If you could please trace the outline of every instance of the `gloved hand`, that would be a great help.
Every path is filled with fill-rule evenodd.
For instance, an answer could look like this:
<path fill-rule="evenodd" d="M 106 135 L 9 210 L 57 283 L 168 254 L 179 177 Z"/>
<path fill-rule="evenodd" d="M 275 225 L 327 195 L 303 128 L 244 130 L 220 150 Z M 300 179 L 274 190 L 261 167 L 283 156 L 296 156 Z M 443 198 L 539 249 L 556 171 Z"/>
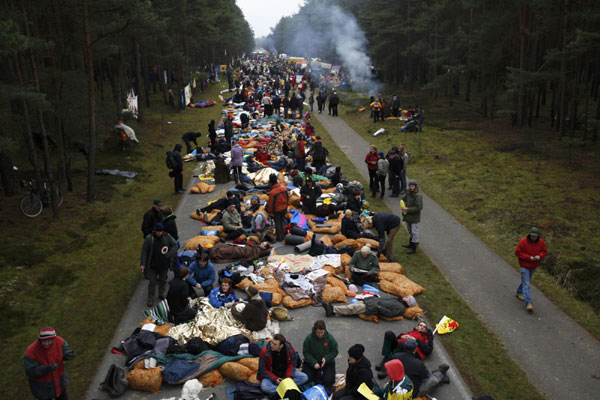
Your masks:
<path fill-rule="evenodd" d="M 48 364 L 48 368 L 49 372 L 53 371 L 58 369 L 59 365 L 60 364 L 55 363 L 53 364 Z"/>

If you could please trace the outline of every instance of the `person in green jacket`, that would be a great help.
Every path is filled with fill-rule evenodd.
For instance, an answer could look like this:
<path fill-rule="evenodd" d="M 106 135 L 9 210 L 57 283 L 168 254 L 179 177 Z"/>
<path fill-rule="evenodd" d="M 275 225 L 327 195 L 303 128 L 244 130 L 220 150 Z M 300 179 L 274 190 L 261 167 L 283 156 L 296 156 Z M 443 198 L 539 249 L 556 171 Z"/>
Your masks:
<path fill-rule="evenodd" d="M 406 223 L 410 238 L 409 243 L 402 246 L 409 249 L 406 253 L 409 254 L 414 254 L 419 243 L 419 235 L 418 224 L 420 220 L 421 211 L 423 207 L 423 200 L 416 181 L 411 179 L 408 183 L 408 190 L 401 199 L 405 202 L 405 206 L 402 209 L 404 223 Z"/>
<path fill-rule="evenodd" d="M 333 391 L 333 386 L 335 379 L 335 358 L 338 354 L 338 346 L 334 337 L 326 330 L 326 326 L 324 320 L 317 320 L 314 324 L 312 331 L 305 339 L 303 345 L 303 354 L 304 360 L 302 370 L 312 382 L 323 385 L 330 396 Z"/>
<path fill-rule="evenodd" d="M 374 283 L 378 282 L 377 274 L 379 271 L 379 264 L 377 256 L 371 251 L 369 246 L 365 244 L 360 251 L 355 251 L 348 267 L 352 274 L 351 279 L 352 282 L 359 285 L 363 285 L 366 283 Z"/>
<path fill-rule="evenodd" d="M 225 233 L 227 233 L 226 240 L 234 240 L 238 238 L 243 232 L 243 226 L 241 216 L 236 208 L 236 204 L 230 204 L 224 212 L 221 222 L 224 228 Z"/>
<path fill-rule="evenodd" d="M 146 236 L 143 243 L 140 259 L 140 266 L 145 278 L 149 280 L 148 289 L 147 306 L 151 308 L 154 304 L 154 300 L 156 283 L 158 282 L 160 300 L 166 299 L 167 291 L 167 276 L 171 260 L 177 251 L 177 243 L 173 237 L 166 232 L 162 222 L 157 222 L 154 227 L 153 232 Z"/>

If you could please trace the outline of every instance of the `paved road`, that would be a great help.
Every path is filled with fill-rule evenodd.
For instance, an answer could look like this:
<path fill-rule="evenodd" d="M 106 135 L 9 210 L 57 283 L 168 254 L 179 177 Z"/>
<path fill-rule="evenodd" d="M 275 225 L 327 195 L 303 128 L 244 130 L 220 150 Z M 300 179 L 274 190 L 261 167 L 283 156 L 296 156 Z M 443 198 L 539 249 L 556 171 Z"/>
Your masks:
<path fill-rule="evenodd" d="M 549 399 L 600 399 L 600 345 L 598 341 L 555 306 L 536 288 L 532 289 L 535 311 L 530 315 L 524 310 L 524 304 L 514 297 L 521 275 L 434 201 L 423 193 L 424 209 L 420 225 L 421 248 L 436 264 L 449 280 L 453 287 L 502 341 L 510 356 L 517 361 L 528 374 L 531 382 Z M 370 145 L 342 119 L 314 114 L 342 150 L 368 180 L 368 174 L 364 164 L 364 157 Z M 397 215 L 401 212 L 398 200 L 387 197 L 386 203 Z M 388 130 L 384 135 L 391 135 L 395 133 Z"/>
<path fill-rule="evenodd" d="M 385 331 L 392 330 L 398 333 L 410 330 L 415 325 L 414 321 L 383 322 L 376 324 L 361 320 L 356 317 L 342 318 L 326 318 L 322 307 L 306 307 L 301 309 L 291 311 L 294 320 L 280 323 L 281 331 L 297 350 L 301 353 L 303 340 L 310 331 L 315 320 L 324 319 L 330 332 L 337 338 L 340 353 L 336 360 L 336 373 L 344 373 L 347 367 L 347 349 L 356 343 L 362 343 L 366 349 L 365 356 L 374 364 L 381 361 L 380 351 Z M 147 285 L 146 281 L 141 281 L 130 302 L 122 318 L 95 378 L 86 396 L 86 400 L 109 399 L 107 395 L 98 388 L 111 364 L 124 365 L 126 357 L 110 353 L 111 347 L 119 345 L 120 341 L 128 337 L 143 319 L 142 313 L 145 308 Z M 197 195 L 185 194 L 176 208 L 177 221 L 180 237 L 184 240 L 196 235 L 200 227 L 200 223 L 187 217 L 195 208 L 200 208 L 212 200 L 222 195 L 229 185 L 218 185 L 215 191 L 208 195 Z M 429 368 L 433 370 L 440 364 L 447 363 L 451 365 L 449 373 L 451 384 L 440 387 L 435 393 L 438 398 L 448 400 L 471 399 L 470 392 L 461 377 L 457 374 L 455 366 L 440 343 L 435 343 L 435 350 L 427 361 Z M 166 399 L 172 397 L 179 398 L 182 385 L 164 385 L 158 394 L 130 390 L 120 398 L 129 400 L 138 399 Z M 207 388 L 205 397 L 215 391 L 221 400 L 225 400 L 225 388 L 233 383 L 226 381 L 215 388 Z M 292 251 L 291 246 L 278 245 L 277 254 L 286 254 Z M 192 179 L 189 185 L 195 184 L 197 180 Z M 386 381 L 379 381 L 380 386 Z M 140 219 L 142 214 L 144 210 L 140 210 Z M 217 265 L 218 269 L 224 267 Z"/>

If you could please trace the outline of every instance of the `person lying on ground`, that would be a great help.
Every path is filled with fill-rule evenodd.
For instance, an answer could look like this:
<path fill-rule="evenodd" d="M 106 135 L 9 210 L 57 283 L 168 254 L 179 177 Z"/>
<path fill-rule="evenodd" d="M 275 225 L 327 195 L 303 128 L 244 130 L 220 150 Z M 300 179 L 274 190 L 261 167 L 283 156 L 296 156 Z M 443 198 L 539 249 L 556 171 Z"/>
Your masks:
<path fill-rule="evenodd" d="M 416 355 L 423 360 L 433 352 L 434 337 L 432 331 L 427 327 L 427 323 L 424 321 L 420 321 L 413 329 L 412 331 L 401 333 L 396 336 L 393 331 L 387 331 L 384 336 L 384 340 L 382 348 L 382 354 L 384 358 L 381 365 L 386 361 L 392 358 L 392 354 L 402 351 L 406 342 L 409 341 L 415 341 L 417 344 Z M 410 308 L 417 304 L 411 304 L 407 303 Z M 381 369 L 380 366 L 375 366 L 378 371 Z"/>
<path fill-rule="evenodd" d="M 240 245 L 225 243 L 216 243 L 210 250 L 210 260 L 216 263 L 224 263 L 238 261 L 251 261 L 268 256 L 271 252 L 271 245 L 267 242 L 263 242 L 259 244 L 254 243 L 252 244 Z"/>
<path fill-rule="evenodd" d="M 370 296 L 349 304 L 339 304 L 333 305 L 321 300 L 322 305 L 326 313 L 326 317 L 343 316 L 350 316 L 363 314 L 368 315 L 373 315 L 388 318 L 394 318 L 403 316 L 406 309 L 411 304 L 417 304 L 413 296 L 397 297 L 384 297 Z"/>
<path fill-rule="evenodd" d="M 376 255 L 371 251 L 369 245 L 364 245 L 360 251 L 355 251 L 347 268 L 352 272 L 351 281 L 356 284 L 361 285 L 368 283 L 373 283 L 378 282 L 377 274 L 379 271 L 379 263 Z"/>
<path fill-rule="evenodd" d="M 373 389 L 373 392 L 383 400 L 410 400 L 413 398 L 414 386 L 412 380 L 405 373 L 404 366 L 400 360 L 395 359 L 385 363 L 385 369 L 390 379 L 386 385 L 382 388 L 377 387 Z"/>
<path fill-rule="evenodd" d="M 167 297 L 170 313 L 170 319 L 174 324 L 179 324 L 188 322 L 194 318 L 197 312 L 189 306 L 190 285 L 186 281 L 189 276 L 189 272 L 188 267 L 183 266 L 176 271 L 176 275 L 174 279 L 170 281 Z"/>
<path fill-rule="evenodd" d="M 310 381 L 324 386 L 329 396 L 333 391 L 333 386 L 335 379 L 335 359 L 338 354 L 338 347 L 337 342 L 333 336 L 326 330 L 326 326 L 324 320 L 318 320 L 314 323 L 312 331 L 305 339 L 303 345 L 303 352 L 304 360 L 302 370 L 308 377 Z"/>
<path fill-rule="evenodd" d="M 358 388 L 364 383 L 371 389 L 375 386 L 371 369 L 371 363 L 364 355 L 365 347 L 360 344 L 356 344 L 348 349 L 348 368 L 345 377 L 345 387 L 337 391 L 333 395 L 333 400 L 360 400 L 364 399 L 364 396 L 358 392 Z"/>
<path fill-rule="evenodd" d="M 261 389 L 265 394 L 274 395 L 278 386 L 284 378 L 291 378 L 299 387 L 307 382 L 308 378 L 306 374 L 295 369 L 296 365 L 300 358 L 292 346 L 282 334 L 276 334 L 272 339 L 268 345 L 261 350 L 259 361 L 259 366 L 257 376 L 261 383 Z"/>
<path fill-rule="evenodd" d="M 188 284 L 192 286 L 193 288 L 202 289 L 204 296 L 209 296 L 216 278 L 215 267 L 209 260 L 209 252 L 205 250 L 199 250 L 196 254 L 196 260 L 189 265 L 189 275 L 187 279 Z"/>
<path fill-rule="evenodd" d="M 225 307 L 229 308 L 233 306 L 234 303 L 238 301 L 237 297 L 234 292 L 231 283 L 232 282 L 230 278 L 224 278 L 221 282 L 220 287 L 214 288 L 210 293 L 209 297 L 209 301 L 212 306 L 216 308 Z"/>
<path fill-rule="evenodd" d="M 405 373 L 413 382 L 414 386 L 413 397 L 419 397 L 430 396 L 436 388 L 444 384 L 451 383 L 447 374 L 449 367 L 446 363 L 439 365 L 438 369 L 432 372 L 427 369 L 423 361 L 415 354 L 418 347 L 416 341 L 410 340 L 406 342 L 403 351 L 395 354 L 392 359 L 396 359 L 401 361 L 404 367 Z"/>
<path fill-rule="evenodd" d="M 244 302 L 240 301 L 232 307 L 232 316 L 244 324 L 249 331 L 260 331 L 266 327 L 268 318 L 268 310 L 264 301 L 256 288 L 251 286 L 246 289 L 246 292 L 248 299 Z"/>
<path fill-rule="evenodd" d="M 235 204 L 237 211 L 241 212 L 240 200 L 235 191 L 230 190 L 226 192 L 226 197 L 217 200 L 212 202 L 199 210 L 201 213 L 205 212 L 209 213 L 215 209 L 223 211 L 227 209 L 230 204 Z"/>

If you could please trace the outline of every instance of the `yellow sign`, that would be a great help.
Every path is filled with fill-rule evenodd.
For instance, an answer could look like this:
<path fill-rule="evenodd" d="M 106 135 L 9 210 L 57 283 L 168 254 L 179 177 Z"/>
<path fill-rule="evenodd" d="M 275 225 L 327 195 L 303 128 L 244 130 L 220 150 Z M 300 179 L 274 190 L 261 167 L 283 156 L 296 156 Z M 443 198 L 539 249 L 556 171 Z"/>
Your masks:
<path fill-rule="evenodd" d="M 406 207 L 404 200 L 400 200 L 400 203 L 401 209 L 407 208 Z M 405 215 L 408 213 L 406 211 L 402 211 L 402 214 Z"/>
<path fill-rule="evenodd" d="M 458 323 L 452 319 L 444 315 L 436 327 L 436 332 L 439 334 L 444 334 L 449 333 L 453 331 L 459 327 Z"/>
<path fill-rule="evenodd" d="M 282 399 L 284 398 L 287 391 L 290 390 L 295 390 L 299 392 L 300 392 L 299 388 L 298 387 L 294 381 L 290 378 L 286 378 L 281 381 L 276 390 L 277 393 L 280 397 Z"/>
<path fill-rule="evenodd" d="M 375 395 L 369 387 L 364 382 L 359 386 L 358 391 L 359 393 L 369 400 L 379 400 L 379 396 Z"/>
<path fill-rule="evenodd" d="M 227 68 L 227 65 L 220 65 L 220 71 L 222 72 L 226 72 Z"/>

